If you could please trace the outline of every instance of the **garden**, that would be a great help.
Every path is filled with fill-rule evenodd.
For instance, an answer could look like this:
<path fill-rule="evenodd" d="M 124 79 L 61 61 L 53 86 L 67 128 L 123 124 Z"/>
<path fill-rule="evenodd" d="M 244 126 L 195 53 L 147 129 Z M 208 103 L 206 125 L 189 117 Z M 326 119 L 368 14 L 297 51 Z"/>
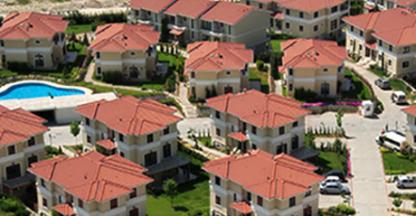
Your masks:
<path fill-rule="evenodd" d="M 409 173 L 414 172 L 416 172 L 416 155 L 412 153 L 413 154 L 409 154 L 404 152 L 396 152 L 389 150 L 385 148 L 381 148 L 380 150 L 381 152 L 384 166 L 384 170 L 386 175 L 397 175 Z"/>

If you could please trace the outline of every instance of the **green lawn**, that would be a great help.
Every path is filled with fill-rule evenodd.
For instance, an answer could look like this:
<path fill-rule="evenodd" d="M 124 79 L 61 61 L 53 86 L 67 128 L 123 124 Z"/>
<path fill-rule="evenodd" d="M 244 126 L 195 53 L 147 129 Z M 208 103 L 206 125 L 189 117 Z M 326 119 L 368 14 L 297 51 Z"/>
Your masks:
<path fill-rule="evenodd" d="M 146 97 L 158 95 L 162 95 L 162 93 L 158 93 L 139 91 L 135 91 L 117 88 L 106 87 L 102 86 L 98 86 L 91 83 L 81 82 L 77 82 L 79 83 L 75 83 L 75 85 L 83 86 L 92 90 L 96 93 L 111 92 L 114 90 L 118 93 L 124 95 L 129 95 L 137 97 Z"/>
<path fill-rule="evenodd" d="M 346 68 L 344 73 L 345 77 L 351 77 L 352 81 L 352 83 L 355 87 L 354 90 L 349 91 L 347 92 L 343 92 L 342 95 L 343 98 L 349 98 L 361 100 L 369 100 L 373 99 L 373 96 L 370 87 L 358 76 L 349 69 Z"/>
<path fill-rule="evenodd" d="M 270 41 L 271 47 L 273 52 L 281 52 L 281 45 L 280 47 L 282 40 L 278 39 L 274 39 L 276 40 L 272 40 Z"/>
<path fill-rule="evenodd" d="M 398 152 L 394 152 L 384 149 L 381 150 L 382 155 L 385 173 L 385 174 L 389 175 L 400 174 L 404 174 L 412 172 L 416 172 L 416 163 L 411 161 L 400 153 Z"/>
<path fill-rule="evenodd" d="M 73 34 L 71 33 L 77 34 L 89 32 L 92 32 L 93 30 L 93 25 L 91 24 L 81 24 L 79 25 L 69 25 L 66 30 L 65 33 L 68 35 Z"/>
<path fill-rule="evenodd" d="M 392 78 L 392 79 L 389 80 L 390 85 L 393 90 L 398 91 L 402 91 L 406 93 L 407 94 L 411 93 L 411 88 L 406 85 L 402 80 Z"/>
<path fill-rule="evenodd" d="M 375 65 L 371 65 L 369 71 L 376 75 L 380 77 L 386 77 L 388 74 L 382 69 Z"/>
<path fill-rule="evenodd" d="M 311 163 L 321 168 L 320 173 L 325 173 L 329 171 L 334 169 L 343 171 L 345 173 L 347 172 L 346 161 L 346 156 L 344 155 L 339 155 L 334 152 L 326 151 L 320 151 L 319 156 L 310 160 Z"/>
<path fill-rule="evenodd" d="M 158 62 L 167 62 L 169 63 L 169 67 L 175 67 L 179 62 L 179 64 L 184 62 L 184 58 L 180 56 L 176 56 L 174 55 L 161 52 L 158 52 L 157 57 Z"/>
<path fill-rule="evenodd" d="M 252 67 L 250 68 L 249 69 L 249 80 L 252 81 L 260 81 L 261 86 L 261 90 L 264 92 L 268 93 L 269 89 L 268 80 L 268 74 L 267 72 L 259 71 L 256 67 Z"/>

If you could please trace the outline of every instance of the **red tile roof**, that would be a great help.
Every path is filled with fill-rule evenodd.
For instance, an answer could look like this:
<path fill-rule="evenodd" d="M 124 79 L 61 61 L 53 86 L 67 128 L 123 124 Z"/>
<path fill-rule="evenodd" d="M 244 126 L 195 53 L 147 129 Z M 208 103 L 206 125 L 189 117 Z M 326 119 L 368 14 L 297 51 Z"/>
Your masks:
<path fill-rule="evenodd" d="M 111 140 L 109 139 L 105 139 L 107 140 L 101 140 L 96 142 L 96 144 L 106 149 L 111 150 L 116 148 L 117 147 L 115 143 Z"/>
<path fill-rule="evenodd" d="M 95 38 L 92 42 L 89 48 L 94 51 L 115 52 L 121 52 L 133 50 L 146 50 L 150 47 L 158 43 L 159 39 L 159 32 L 155 31 L 152 27 L 148 25 L 126 24 L 117 23 L 115 24 L 108 24 L 102 25 L 97 27 L 95 34 Z"/>
<path fill-rule="evenodd" d="M 114 155 L 106 157 L 95 151 L 91 151 L 79 157 L 69 158 L 62 156 L 57 157 L 32 164 L 28 171 L 48 181 L 51 181 L 64 188 L 65 191 L 85 201 L 95 201 L 99 202 L 109 200 L 132 192 L 133 188 L 150 183 L 152 179 L 143 174 L 144 168 L 118 155 Z"/>
<path fill-rule="evenodd" d="M 230 206 L 231 208 L 236 210 L 241 213 L 246 214 L 248 214 L 252 212 L 253 211 L 249 204 L 246 202 L 233 202 Z"/>
<path fill-rule="evenodd" d="M 244 142 L 248 140 L 248 138 L 244 133 L 240 132 L 234 132 L 229 134 L 228 133 L 228 137 L 241 142 Z"/>
<path fill-rule="evenodd" d="M 409 8 L 410 8 L 416 4 L 416 0 L 396 0 L 395 2 L 397 5 L 398 6 Z"/>
<path fill-rule="evenodd" d="M 288 68 L 316 68 L 328 66 L 337 66 L 342 65 L 347 56 L 345 48 L 338 46 L 335 41 L 329 41 L 313 39 L 295 39 L 291 40 L 288 40 L 281 43 L 281 48 L 284 53 L 283 60 L 283 67 Z"/>
<path fill-rule="evenodd" d="M 242 19 L 249 14 L 254 11 L 253 7 L 242 4 L 236 4 L 236 3 L 220 1 L 206 13 L 201 17 L 202 20 L 212 22 L 214 21 L 227 24 L 230 25 L 234 25 L 236 24 Z"/>
<path fill-rule="evenodd" d="M 165 11 L 165 14 L 171 15 L 175 16 L 178 15 L 194 19 L 199 17 L 203 14 L 210 8 L 216 4 L 216 2 L 215 1 L 205 0 L 177 0 L 174 4 Z"/>
<path fill-rule="evenodd" d="M 315 173 L 316 167 L 290 156 L 285 154 L 281 154 L 274 156 L 266 152 L 259 150 L 255 150 L 243 155 L 234 155 L 211 161 L 205 163 L 203 169 L 209 173 L 229 180 L 240 185 L 246 190 L 250 192 L 261 196 L 267 199 L 286 199 L 307 191 L 314 185 L 322 181 L 323 177 Z M 247 175 L 247 173 L 255 173 L 255 175 Z"/>
<path fill-rule="evenodd" d="M 208 99 L 206 105 L 211 108 L 219 111 L 228 113 L 238 118 L 243 121 L 261 128 L 269 127 L 270 128 L 276 128 L 297 121 L 297 119 L 310 113 L 308 110 L 302 108 L 300 103 L 298 101 L 275 94 L 265 94 L 256 90 L 249 90 L 249 91 L 236 94 L 227 94 Z"/>
<path fill-rule="evenodd" d="M 318 11 L 327 8 L 331 8 L 331 7 L 339 5 L 347 1 L 345 0 L 276 0 L 278 6 L 285 8 L 297 10 L 301 11 L 312 12 Z"/>
<path fill-rule="evenodd" d="M 0 146 L 17 143 L 28 140 L 33 136 L 46 132 L 48 128 L 42 124 L 46 122 L 46 120 L 31 113 L 22 109 L 9 110 L 9 109 L 0 105 Z"/>
<path fill-rule="evenodd" d="M 416 116 L 416 105 L 413 105 L 409 106 L 401 110 L 408 114 L 414 116 Z"/>
<path fill-rule="evenodd" d="M 377 12 L 365 14 L 355 16 L 350 16 L 343 18 L 345 22 L 353 26 L 365 31 L 371 31 L 374 37 L 378 38 L 392 45 L 402 46 L 406 45 L 410 45 L 416 43 L 416 37 L 413 36 L 416 34 L 416 14 L 406 9 L 398 8 Z"/>
<path fill-rule="evenodd" d="M 123 134 L 134 135 L 142 135 L 152 133 L 156 131 L 161 130 L 171 124 L 178 122 L 181 118 L 175 115 L 174 116 L 175 110 L 152 99 L 138 99 L 131 96 L 125 96 L 121 98 L 109 101 L 103 100 L 81 105 L 76 108 L 76 112 L 87 118 L 97 120 L 113 130 Z"/>
<path fill-rule="evenodd" d="M 130 3 L 130 7 L 134 9 L 142 9 L 156 13 L 160 13 L 161 12 L 173 3 L 176 1 L 174 0 L 131 0 Z"/>
<path fill-rule="evenodd" d="M 246 49 L 244 44 L 227 42 L 218 42 L 203 41 L 191 43 L 187 47 L 187 51 L 189 55 L 185 62 L 185 72 L 186 74 L 191 71 L 212 71 L 216 72 L 226 70 L 240 70 L 245 68 L 247 63 L 252 62 L 254 57 L 253 51 L 250 49 Z"/>
<path fill-rule="evenodd" d="M 52 39 L 56 33 L 64 32 L 68 25 L 68 21 L 63 20 L 63 17 L 55 15 L 50 15 L 33 12 L 12 12 L 5 17 L 0 28 L 0 38 L 5 39 L 22 39 L 39 38 L 43 38 Z"/>
<path fill-rule="evenodd" d="M 68 204 L 59 204 L 55 206 L 52 208 L 60 214 L 60 215 L 65 216 L 71 216 L 75 215 L 75 213 L 72 206 Z"/>

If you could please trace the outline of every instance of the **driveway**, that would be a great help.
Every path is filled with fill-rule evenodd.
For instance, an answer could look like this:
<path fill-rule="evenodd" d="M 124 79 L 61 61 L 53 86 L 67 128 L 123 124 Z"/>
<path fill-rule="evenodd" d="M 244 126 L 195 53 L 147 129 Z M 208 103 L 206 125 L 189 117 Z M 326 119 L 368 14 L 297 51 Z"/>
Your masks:
<path fill-rule="evenodd" d="M 396 128 L 400 130 L 404 130 L 406 122 L 405 114 L 400 110 L 404 108 L 391 103 L 390 98 L 391 91 L 384 91 L 375 86 L 374 82 L 378 77 L 370 72 L 347 61 L 346 66 L 354 69 L 366 79 L 370 82 L 377 96 L 384 106 L 384 112 L 376 118 L 372 119 L 366 118 L 356 114 L 345 114 L 343 120 L 343 125 L 346 131 L 347 136 L 352 137 L 347 141 L 351 152 L 352 186 L 353 204 L 359 215 L 365 216 L 374 215 L 388 215 L 388 209 L 392 205 L 388 200 L 384 171 L 381 155 L 377 146 L 373 140 L 388 123 L 389 128 Z M 307 127 L 318 127 L 322 122 L 329 126 L 335 126 L 335 113 L 326 113 L 322 115 L 311 115 L 306 118 L 306 123 Z"/>

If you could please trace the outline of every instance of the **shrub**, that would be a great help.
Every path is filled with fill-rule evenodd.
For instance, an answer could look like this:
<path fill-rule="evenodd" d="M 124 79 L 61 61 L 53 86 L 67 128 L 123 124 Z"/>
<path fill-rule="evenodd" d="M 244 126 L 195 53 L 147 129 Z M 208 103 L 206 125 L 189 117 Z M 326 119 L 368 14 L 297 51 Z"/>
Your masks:
<path fill-rule="evenodd" d="M 25 216 L 29 215 L 29 213 L 25 208 L 25 207 L 21 202 L 21 201 L 15 198 L 3 196 L 0 200 L 0 210 L 7 212 L 13 213 L 13 215 L 18 216 Z"/>
<path fill-rule="evenodd" d="M 256 62 L 256 66 L 257 70 L 262 71 L 264 71 L 264 66 L 265 68 L 264 62 L 261 60 L 257 60 Z"/>
<path fill-rule="evenodd" d="M 345 204 L 340 204 L 334 207 L 330 207 L 325 215 L 332 216 L 336 216 L 341 215 L 345 216 L 350 215 L 354 215 L 356 214 L 356 210 L 350 206 Z"/>
<path fill-rule="evenodd" d="M 398 208 L 402 205 L 403 201 L 399 198 L 395 198 L 393 201 L 393 205 L 397 208 Z"/>
<path fill-rule="evenodd" d="M 317 97 L 317 93 L 314 92 L 310 90 L 306 90 L 303 88 L 296 88 L 294 94 L 294 98 L 301 101 L 312 102 L 310 101 L 315 101 Z"/>
<path fill-rule="evenodd" d="M 167 91 L 172 93 L 175 92 L 176 88 L 176 75 L 174 74 L 170 75 L 166 80 L 164 86 L 166 90 Z"/>
<path fill-rule="evenodd" d="M 103 81 L 108 83 L 117 84 L 122 83 L 123 79 L 123 76 L 121 72 L 119 71 L 108 71 L 103 73 L 103 78 L 102 76 Z"/>
<path fill-rule="evenodd" d="M 7 63 L 7 68 L 13 71 L 23 71 L 23 72 L 28 70 L 29 68 L 28 64 L 24 62 L 18 62 L 10 61 L 8 62 Z"/>

